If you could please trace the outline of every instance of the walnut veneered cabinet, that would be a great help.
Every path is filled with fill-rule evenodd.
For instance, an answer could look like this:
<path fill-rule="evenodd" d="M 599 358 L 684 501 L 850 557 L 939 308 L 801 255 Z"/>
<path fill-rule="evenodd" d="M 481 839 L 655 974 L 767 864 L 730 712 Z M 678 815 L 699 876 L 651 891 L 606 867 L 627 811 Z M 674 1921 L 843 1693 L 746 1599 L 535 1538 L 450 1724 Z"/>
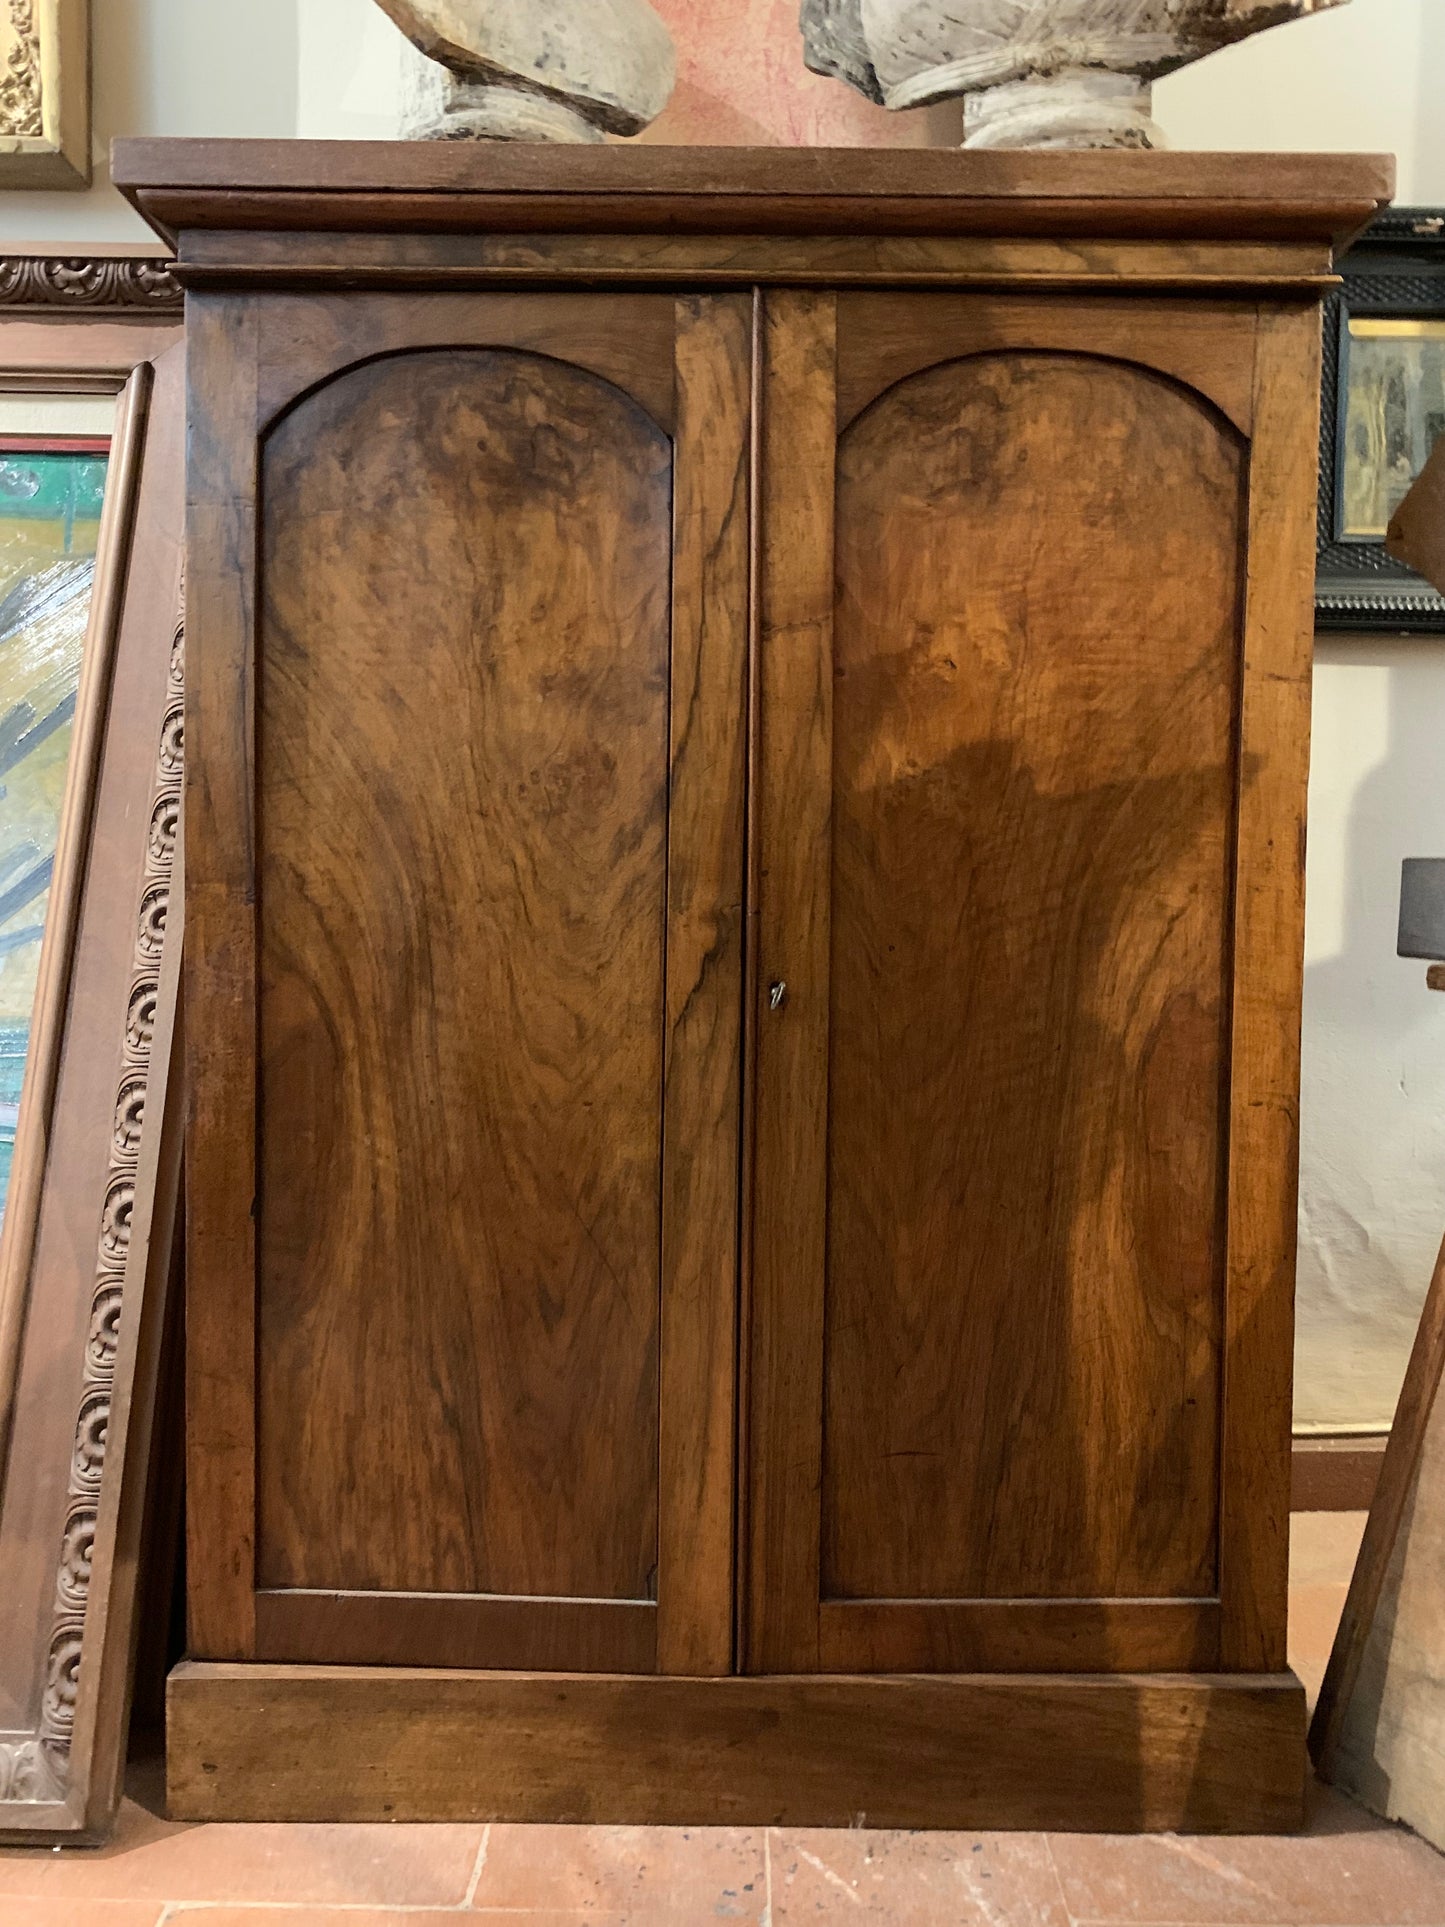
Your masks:
<path fill-rule="evenodd" d="M 171 1681 L 171 1793 L 192 1816 L 565 1818 L 1143 1827 L 1288 1827 L 1301 1812 L 1303 1699 L 1285 1657 L 1294 1188 L 1320 307 L 1332 249 L 1389 194 L 1389 164 L 1368 159 L 126 143 L 116 172 L 180 255 L 191 363 L 187 817 L 189 1658 Z"/>

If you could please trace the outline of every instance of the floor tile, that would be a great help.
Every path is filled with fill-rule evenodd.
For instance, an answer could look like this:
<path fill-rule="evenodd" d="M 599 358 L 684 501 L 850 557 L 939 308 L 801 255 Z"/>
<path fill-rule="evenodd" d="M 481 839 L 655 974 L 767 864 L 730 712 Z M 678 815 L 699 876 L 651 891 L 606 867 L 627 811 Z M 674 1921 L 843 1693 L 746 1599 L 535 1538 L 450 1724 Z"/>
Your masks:
<path fill-rule="evenodd" d="M 646 1902 L 635 1908 L 601 1911 L 591 1908 L 559 1910 L 484 1910 L 464 1918 L 475 1921 L 478 1927 L 715 1927 L 724 1926 L 736 1916 L 715 1908 L 674 1910 L 669 1904 Z M 412 1914 L 408 1919 L 408 1927 L 455 1927 L 454 1919 L 440 1916 L 434 1923 Z M 350 1916 L 343 1919 L 333 1914 L 328 1922 L 308 1923 L 308 1927 L 351 1927 Z M 266 1927 L 266 1923 L 257 1921 L 253 1927 Z"/>
<path fill-rule="evenodd" d="M 1387 1927 L 1438 1927 L 1445 1922 L 1445 1859 L 1412 1835 L 1373 1819 L 1351 1803 L 1325 1789 L 1315 1789 L 1311 1832 L 1299 1837 L 1191 1838 L 1136 1838 L 1053 1835 L 1049 1840 L 1069 1911 L 1076 1922 L 1129 1924 L 1133 1927 Z"/>
<path fill-rule="evenodd" d="M 1347 1587 L 1343 1584 L 1312 1584 L 1291 1587 L 1288 1647 L 1289 1664 L 1305 1688 L 1308 1708 L 1312 1712 L 1316 1703 L 1346 1599 Z"/>
<path fill-rule="evenodd" d="M 157 1927 L 163 1911 L 161 1904 L 154 1901 L 102 1901 L 52 1898 L 44 1899 L 9 1898 L 0 1903 L 0 1918 L 6 1927 Z"/>
<path fill-rule="evenodd" d="M 162 1927 L 429 1927 L 434 1919 L 437 1927 L 447 1927 L 457 1917 L 413 1908 L 383 1910 L 277 1905 L 236 1905 L 209 1903 L 182 1903 L 166 1912 Z"/>
<path fill-rule="evenodd" d="M 474 1909 L 524 1909 L 621 1913 L 639 1919 L 685 1920 L 693 1915 L 719 1922 L 761 1922 L 766 1905 L 764 1843 L 761 1831 L 717 1828 L 596 1827 L 495 1825 L 490 1829 L 487 1848 L 473 1900 Z"/>
<path fill-rule="evenodd" d="M 953 1923 L 984 1923 L 988 1927 L 1070 1927 L 1044 1836 L 1024 1833 L 980 1835 L 839 1830 L 782 1829 L 770 1835 L 772 1919 L 775 1926 L 853 1918 L 895 1921 L 902 1927 L 953 1927 Z"/>
<path fill-rule="evenodd" d="M 1316 1700 L 1338 1626 L 1367 1517 L 1364 1512 L 1296 1513 L 1291 1518 L 1288 1641 L 1289 1663 L 1305 1687 L 1311 1710 Z"/>
<path fill-rule="evenodd" d="M 17 1849 L 0 1852 L 0 1920 L 8 1927 L 11 1897 L 252 1903 L 333 1904 L 379 1908 L 402 1906 L 459 1906 L 467 1895 L 483 1834 L 480 1826 L 179 1825 L 160 1819 L 129 1798 L 123 1803 L 116 1839 L 100 1850 Z"/>

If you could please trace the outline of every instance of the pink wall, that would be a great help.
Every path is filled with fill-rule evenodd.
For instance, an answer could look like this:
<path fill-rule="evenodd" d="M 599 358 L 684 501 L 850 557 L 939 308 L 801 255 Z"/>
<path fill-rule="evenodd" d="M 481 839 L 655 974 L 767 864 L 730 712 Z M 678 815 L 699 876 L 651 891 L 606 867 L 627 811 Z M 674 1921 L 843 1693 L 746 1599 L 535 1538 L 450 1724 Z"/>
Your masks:
<path fill-rule="evenodd" d="M 662 144 L 734 145 L 909 146 L 955 143 L 961 138 L 961 113 L 949 108 L 893 114 L 875 106 L 842 82 L 811 74 L 804 66 L 797 0 L 651 0 L 672 31 L 678 49 L 679 81 L 669 106 L 641 139 Z"/>

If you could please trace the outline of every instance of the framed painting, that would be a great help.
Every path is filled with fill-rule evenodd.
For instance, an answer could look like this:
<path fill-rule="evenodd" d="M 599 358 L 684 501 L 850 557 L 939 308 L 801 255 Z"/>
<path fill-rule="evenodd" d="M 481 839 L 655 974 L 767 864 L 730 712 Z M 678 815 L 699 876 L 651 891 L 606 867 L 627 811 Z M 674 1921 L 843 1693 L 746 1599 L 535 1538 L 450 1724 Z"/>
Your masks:
<path fill-rule="evenodd" d="M 0 0 L 0 189 L 85 187 L 90 182 L 90 0 Z"/>
<path fill-rule="evenodd" d="M 109 461 L 114 403 L 92 397 L 24 397 L 0 397 L 0 781 L 5 789 L 0 801 L 0 1226 L 9 1189 L 22 1090 L 30 1057 L 38 975 L 75 725 L 88 613 L 93 597 L 99 526 Z M 83 425 L 90 433 L 65 433 Z"/>
<path fill-rule="evenodd" d="M 1326 305 L 1321 464 L 1318 512 L 1316 613 L 1320 628 L 1420 633 L 1445 633 L 1445 596 L 1386 551 L 1385 536 L 1391 519 L 1445 431 L 1445 210 L 1393 209 L 1377 221 L 1340 261 L 1342 284 Z"/>
<path fill-rule="evenodd" d="M 177 1209 L 181 1136 L 172 1068 L 179 1002 L 178 842 L 182 739 L 181 555 L 184 374 L 178 315 L 116 301 L 73 314 L 54 303 L 55 278 L 30 268 L 40 298 L 15 306 L 13 263 L 0 262 L 0 292 L 12 288 L 10 312 L 0 312 L 0 1560 L 7 1610 L 0 1622 L 0 1838 L 96 1840 L 108 1830 L 119 1794 L 152 1446 L 151 1429 Z"/>

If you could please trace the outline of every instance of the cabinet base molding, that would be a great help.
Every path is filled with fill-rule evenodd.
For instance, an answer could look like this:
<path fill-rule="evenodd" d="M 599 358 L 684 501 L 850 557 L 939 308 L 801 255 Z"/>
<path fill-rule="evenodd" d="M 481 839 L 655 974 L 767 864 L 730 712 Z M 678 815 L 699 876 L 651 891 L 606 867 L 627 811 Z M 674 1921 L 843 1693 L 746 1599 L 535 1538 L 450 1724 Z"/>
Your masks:
<path fill-rule="evenodd" d="M 168 1791 L 171 1814 L 187 1821 L 467 1821 L 1061 1829 L 1094 1831 L 1287 1832 L 1303 1824 L 1305 1694 L 1294 1675 L 634 1677 L 184 1662 L 169 1678 Z"/>

